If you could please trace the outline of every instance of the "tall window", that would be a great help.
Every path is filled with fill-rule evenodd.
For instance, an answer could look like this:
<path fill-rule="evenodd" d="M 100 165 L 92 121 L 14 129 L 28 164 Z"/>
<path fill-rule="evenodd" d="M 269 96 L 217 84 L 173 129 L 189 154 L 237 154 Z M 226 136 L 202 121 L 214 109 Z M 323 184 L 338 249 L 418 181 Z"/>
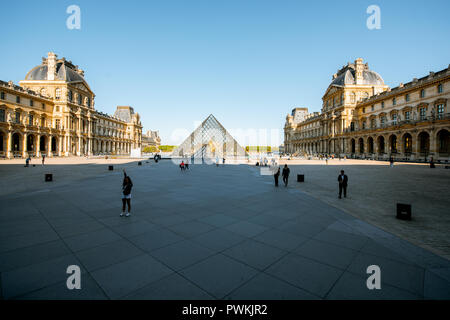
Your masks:
<path fill-rule="evenodd" d="M 354 92 L 352 92 L 351 95 L 351 103 L 355 103 L 356 100 L 356 96 Z"/>
<path fill-rule="evenodd" d="M 78 94 L 78 104 L 81 105 L 82 103 L 82 95 L 80 94 Z"/>
<path fill-rule="evenodd" d="M 4 109 L 0 109 L 0 122 L 5 122 L 5 111 Z"/>
<path fill-rule="evenodd" d="M 384 101 L 382 101 L 381 104 L 381 108 L 384 109 Z"/>
<path fill-rule="evenodd" d="M 56 100 L 59 100 L 61 97 L 61 89 L 59 88 L 58 87 L 55 91 L 55 96 Z"/>
<path fill-rule="evenodd" d="M 362 128 L 365 129 L 366 129 L 366 122 L 364 121 L 362 121 Z"/>
<path fill-rule="evenodd" d="M 20 96 L 16 96 L 16 103 L 20 103 Z"/>
<path fill-rule="evenodd" d="M 33 125 L 33 115 L 29 115 L 28 120 L 28 125 L 31 126 Z"/>
<path fill-rule="evenodd" d="M 350 126 L 350 130 L 353 131 L 355 130 L 355 126 L 354 122 L 351 122 Z"/>
<path fill-rule="evenodd" d="M 425 98 L 425 91 L 423 88 L 420 92 L 420 96 L 421 98 Z"/>
<path fill-rule="evenodd" d="M 440 104 L 438 105 L 437 106 L 437 115 L 438 119 L 443 119 L 444 115 L 444 104 Z"/>
<path fill-rule="evenodd" d="M 380 120 L 381 124 L 381 126 L 384 126 L 386 122 L 386 117 L 384 116 L 382 116 Z"/>
<path fill-rule="evenodd" d="M 344 98 L 344 94 L 341 94 L 340 99 L 340 104 L 343 104 Z"/>
<path fill-rule="evenodd" d="M 55 122 L 55 127 L 56 129 L 60 129 L 60 119 L 56 119 Z"/>
<path fill-rule="evenodd" d="M 374 118 L 372 119 L 371 120 L 371 128 L 376 128 L 376 119 Z"/>
<path fill-rule="evenodd" d="M 68 94 L 68 98 L 69 102 L 72 102 L 73 96 L 71 89 L 70 91 L 69 89 Z"/>
<path fill-rule="evenodd" d="M 34 106 L 34 102 L 31 98 L 30 101 L 31 102 L 29 102 L 31 107 Z"/>
<path fill-rule="evenodd" d="M 15 115 L 15 123 L 20 123 L 20 112 L 17 112 L 16 110 Z"/>
<path fill-rule="evenodd" d="M 425 120 L 426 116 L 426 108 L 420 108 L 419 112 L 420 120 Z"/>
<path fill-rule="evenodd" d="M 408 102 L 410 101 L 410 96 L 411 95 L 407 94 L 405 96 L 405 101 Z"/>
<path fill-rule="evenodd" d="M 437 90 L 438 88 L 438 93 L 442 93 L 443 91 L 443 85 L 441 84 L 439 84 Z"/>
<path fill-rule="evenodd" d="M 393 114 L 392 117 L 392 121 L 393 125 L 396 125 L 397 123 L 397 114 Z"/>
<path fill-rule="evenodd" d="M 408 120 L 406 121 L 410 120 L 410 111 L 406 111 L 405 114 L 405 120 Z"/>
<path fill-rule="evenodd" d="M 394 97 L 392 101 L 392 104 L 395 105 L 396 105 L 396 98 Z"/>
<path fill-rule="evenodd" d="M 5 92 L 0 92 L 0 99 L 5 100 Z"/>

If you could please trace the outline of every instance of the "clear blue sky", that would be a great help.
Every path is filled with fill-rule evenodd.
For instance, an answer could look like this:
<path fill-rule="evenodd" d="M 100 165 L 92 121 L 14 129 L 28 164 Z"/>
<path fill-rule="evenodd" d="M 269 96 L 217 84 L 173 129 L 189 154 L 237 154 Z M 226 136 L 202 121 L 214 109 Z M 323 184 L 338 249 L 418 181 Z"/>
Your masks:
<path fill-rule="evenodd" d="M 320 111 L 322 96 L 330 82 L 332 74 L 349 61 L 361 57 L 392 87 L 446 67 L 450 64 L 450 1 L 377 1 L 264 1 L 260 0 L 106 1 L 45 0 L 41 1 L 9 1 L 2 5 L 0 65 L 0 80 L 17 82 L 51 50 L 85 69 L 85 77 L 96 95 L 96 109 L 112 114 L 117 105 L 131 105 L 141 114 L 144 129 L 160 130 L 163 144 L 179 143 L 171 138 L 175 129 L 180 128 L 191 131 L 195 121 L 201 121 L 212 112 L 227 129 L 282 129 L 286 115 L 295 106 L 306 106 L 312 111 Z M 381 9 L 381 30 L 368 30 L 366 26 L 366 7 L 376 3 Z M 66 29 L 67 8 L 71 3 L 81 7 L 81 30 Z"/>

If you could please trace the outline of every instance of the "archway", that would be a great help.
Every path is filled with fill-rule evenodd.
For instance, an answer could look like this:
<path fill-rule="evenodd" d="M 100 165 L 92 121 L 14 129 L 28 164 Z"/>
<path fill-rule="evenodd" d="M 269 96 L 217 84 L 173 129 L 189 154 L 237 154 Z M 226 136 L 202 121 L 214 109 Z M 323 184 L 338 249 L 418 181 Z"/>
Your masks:
<path fill-rule="evenodd" d="M 389 139 L 390 148 L 390 152 L 393 153 L 397 153 L 397 137 L 395 135 L 391 135 Z"/>
<path fill-rule="evenodd" d="M 362 154 L 364 153 L 364 142 L 363 138 L 359 138 L 359 153 Z"/>
<path fill-rule="evenodd" d="M 46 136 L 41 136 L 40 139 L 40 145 L 39 149 L 42 153 L 43 152 L 47 151 L 46 144 Z"/>
<path fill-rule="evenodd" d="M 20 151 L 20 137 L 19 133 L 14 133 L 12 137 L 11 144 L 12 144 L 11 147 L 12 150 L 18 152 L 16 151 Z"/>
<path fill-rule="evenodd" d="M 4 144 L 4 135 L 2 131 L 0 131 L 0 152 L 1 152 L 5 151 Z"/>
<path fill-rule="evenodd" d="M 57 152 L 57 141 L 56 137 L 52 137 L 51 140 L 51 151 L 53 152 Z"/>
<path fill-rule="evenodd" d="M 430 137 L 428 133 L 424 131 L 425 132 L 421 132 L 418 136 L 419 144 L 419 153 L 422 155 L 426 156 L 429 154 L 430 148 Z"/>
<path fill-rule="evenodd" d="M 442 129 L 437 134 L 438 151 L 440 156 L 448 156 L 450 153 L 450 135 L 448 130 Z"/>
<path fill-rule="evenodd" d="M 380 154 L 384 154 L 385 152 L 385 140 L 383 136 L 379 136 L 377 139 L 378 145 L 378 153 Z"/>
<path fill-rule="evenodd" d="M 373 154 L 374 152 L 374 145 L 373 138 L 371 137 L 369 137 L 367 142 L 368 144 L 368 152 L 369 154 Z"/>
<path fill-rule="evenodd" d="M 27 151 L 29 152 L 33 152 L 34 150 L 34 146 L 35 140 L 34 136 L 30 134 L 30 135 L 27 136 L 27 144 L 26 142 L 27 147 Z"/>
<path fill-rule="evenodd" d="M 407 154 L 411 154 L 412 152 L 412 137 L 409 133 L 405 133 L 403 137 L 403 141 L 404 153 Z"/>

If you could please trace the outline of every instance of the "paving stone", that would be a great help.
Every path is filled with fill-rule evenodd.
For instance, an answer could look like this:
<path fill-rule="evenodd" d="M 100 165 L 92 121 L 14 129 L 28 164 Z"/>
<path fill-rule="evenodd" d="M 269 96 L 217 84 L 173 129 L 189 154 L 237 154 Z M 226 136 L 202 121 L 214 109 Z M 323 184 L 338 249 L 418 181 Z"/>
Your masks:
<path fill-rule="evenodd" d="M 198 286 L 203 289 L 216 298 L 220 299 L 223 298 L 232 291 L 257 274 L 256 270 L 220 254 L 218 254 L 185 269 L 180 272 L 182 275 Z"/>
<path fill-rule="evenodd" d="M 94 279 L 108 296 L 109 298 L 114 299 L 121 298 L 149 284 L 167 276 L 174 272 L 148 255 L 141 255 L 120 263 L 115 264 L 105 268 L 97 270 L 91 274 Z"/>

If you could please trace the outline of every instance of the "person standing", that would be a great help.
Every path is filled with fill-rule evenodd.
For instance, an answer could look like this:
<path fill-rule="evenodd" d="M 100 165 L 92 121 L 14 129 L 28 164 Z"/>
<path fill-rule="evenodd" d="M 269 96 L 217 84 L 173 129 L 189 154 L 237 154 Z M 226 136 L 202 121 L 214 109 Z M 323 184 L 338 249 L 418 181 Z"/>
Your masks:
<path fill-rule="evenodd" d="M 288 178 L 290 173 L 290 169 L 288 167 L 286 163 L 285 165 L 282 172 L 283 180 L 283 181 L 285 185 L 286 188 L 288 184 Z"/>
<path fill-rule="evenodd" d="M 344 174 L 344 170 L 341 170 L 340 174 L 337 179 L 339 183 L 339 199 L 343 198 L 342 197 L 342 191 L 344 191 L 344 197 L 346 197 L 347 191 L 348 178 L 347 175 Z"/>
<path fill-rule="evenodd" d="M 45 154 L 43 154 L 42 157 L 42 164 L 44 167 L 45 159 Z"/>
<path fill-rule="evenodd" d="M 274 175 L 275 185 L 275 187 L 278 187 L 278 181 L 280 173 L 280 168 L 278 167 L 277 171 Z"/>
<path fill-rule="evenodd" d="M 392 156 L 391 156 L 389 161 L 390 163 L 390 164 L 391 169 L 394 165 L 394 160 Z"/>
<path fill-rule="evenodd" d="M 127 176 L 125 169 L 123 170 L 124 176 L 122 187 L 123 196 L 122 199 L 122 211 L 120 215 L 121 217 L 125 214 L 126 208 L 127 205 L 128 207 L 128 212 L 126 213 L 126 217 L 130 217 L 131 205 L 131 190 L 133 186 L 133 184 L 129 176 Z"/>

